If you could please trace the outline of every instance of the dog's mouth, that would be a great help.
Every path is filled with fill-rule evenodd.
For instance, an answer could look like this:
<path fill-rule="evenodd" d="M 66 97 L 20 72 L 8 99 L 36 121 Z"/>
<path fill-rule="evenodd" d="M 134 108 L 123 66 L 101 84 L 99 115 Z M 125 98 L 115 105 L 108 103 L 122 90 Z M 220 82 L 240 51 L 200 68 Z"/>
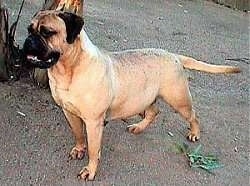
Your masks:
<path fill-rule="evenodd" d="M 36 67 L 43 69 L 50 68 L 52 66 L 59 60 L 60 54 L 59 52 L 54 52 L 56 51 L 52 52 L 45 58 L 40 57 L 32 54 L 27 54 L 26 57 L 27 61 L 34 65 Z"/>
<path fill-rule="evenodd" d="M 38 56 L 31 55 L 27 55 L 27 60 L 28 60 L 33 63 L 37 63 L 43 61 L 44 62 L 51 63 L 51 62 L 55 60 L 52 58 L 49 59 L 45 61 L 46 60 L 38 59 Z"/>

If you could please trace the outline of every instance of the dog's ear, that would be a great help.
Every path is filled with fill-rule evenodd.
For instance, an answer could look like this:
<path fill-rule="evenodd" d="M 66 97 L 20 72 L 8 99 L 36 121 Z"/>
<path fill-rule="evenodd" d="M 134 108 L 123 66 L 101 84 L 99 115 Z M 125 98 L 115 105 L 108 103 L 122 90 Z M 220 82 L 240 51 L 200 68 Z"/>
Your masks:
<path fill-rule="evenodd" d="M 66 27 L 67 37 L 66 39 L 69 44 L 72 44 L 80 32 L 84 24 L 84 22 L 83 18 L 75 14 L 67 12 L 63 12 L 65 13 L 59 13 L 58 15 L 60 18 L 64 20 Z"/>

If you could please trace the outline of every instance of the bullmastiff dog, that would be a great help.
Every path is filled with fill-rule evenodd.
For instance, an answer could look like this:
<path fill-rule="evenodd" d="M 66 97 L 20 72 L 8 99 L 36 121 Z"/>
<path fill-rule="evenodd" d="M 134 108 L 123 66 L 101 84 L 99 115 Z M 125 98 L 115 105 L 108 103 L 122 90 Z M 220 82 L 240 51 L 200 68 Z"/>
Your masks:
<path fill-rule="evenodd" d="M 143 116 L 142 121 L 128 126 L 128 131 L 134 134 L 139 134 L 152 123 L 158 112 L 158 108 L 155 104 L 156 98 L 161 98 L 178 112 L 190 125 L 190 130 L 186 137 L 193 142 L 200 138 L 199 122 L 192 106 L 192 100 L 188 85 L 188 82 L 184 72 L 184 68 L 197 70 L 212 73 L 235 73 L 240 72 L 239 68 L 231 66 L 213 65 L 198 61 L 190 57 L 174 54 L 161 49 L 141 49 L 129 50 L 118 52 L 108 52 L 100 50 L 91 42 L 83 28 L 84 22 L 82 18 L 74 14 L 60 11 L 41 11 L 34 16 L 28 28 L 29 35 L 25 41 L 23 49 L 26 55 L 27 60 L 36 67 L 48 69 L 49 82 L 52 95 L 55 101 L 63 110 L 75 137 L 76 143 L 69 155 L 74 159 L 81 159 L 87 150 L 89 159 L 88 164 L 79 172 L 78 177 L 85 180 L 93 180 L 96 174 L 97 169 L 101 154 L 101 143 L 104 125 L 105 121 L 116 119 L 124 119 L 139 114 Z M 88 137 L 85 143 L 85 130 Z"/>

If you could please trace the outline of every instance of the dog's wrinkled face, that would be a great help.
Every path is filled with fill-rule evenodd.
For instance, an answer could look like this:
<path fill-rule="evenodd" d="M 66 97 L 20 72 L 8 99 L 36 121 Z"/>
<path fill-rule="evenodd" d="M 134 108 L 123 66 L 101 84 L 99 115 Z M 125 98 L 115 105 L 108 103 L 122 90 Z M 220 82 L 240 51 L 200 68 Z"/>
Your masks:
<path fill-rule="evenodd" d="M 56 64 L 60 57 L 74 42 L 81 30 L 83 26 L 84 22 L 82 18 L 74 14 L 66 12 L 56 11 L 41 11 L 32 19 L 31 23 L 28 27 L 29 36 L 25 40 L 23 48 L 24 53 L 27 60 L 29 62 L 34 66 L 42 69 L 49 68 L 55 64 Z"/>

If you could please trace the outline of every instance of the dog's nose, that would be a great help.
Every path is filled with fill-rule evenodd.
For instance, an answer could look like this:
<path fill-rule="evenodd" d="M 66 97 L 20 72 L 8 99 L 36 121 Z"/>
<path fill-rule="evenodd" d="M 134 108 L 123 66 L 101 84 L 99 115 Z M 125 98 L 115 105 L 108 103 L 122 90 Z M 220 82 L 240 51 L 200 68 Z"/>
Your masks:
<path fill-rule="evenodd" d="M 26 39 L 23 46 L 23 50 L 25 54 L 32 54 L 44 51 L 44 47 L 41 41 L 38 36 L 34 35 L 29 35 Z"/>

